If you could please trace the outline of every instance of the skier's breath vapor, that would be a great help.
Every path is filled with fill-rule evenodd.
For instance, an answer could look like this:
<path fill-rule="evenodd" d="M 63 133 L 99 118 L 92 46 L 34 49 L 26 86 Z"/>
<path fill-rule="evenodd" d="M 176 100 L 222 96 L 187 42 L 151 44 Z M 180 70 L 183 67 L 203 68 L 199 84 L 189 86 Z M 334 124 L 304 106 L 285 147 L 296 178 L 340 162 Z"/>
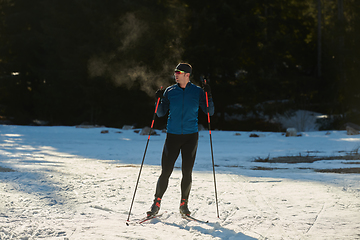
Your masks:
<path fill-rule="evenodd" d="M 105 52 L 92 56 L 88 61 L 88 72 L 90 77 L 104 77 L 109 78 L 118 86 L 123 86 L 129 88 L 133 87 L 135 82 L 140 83 L 140 89 L 150 96 L 153 96 L 154 90 L 159 88 L 161 86 L 168 86 L 172 76 L 170 73 L 173 69 L 174 61 L 178 60 L 182 52 L 181 48 L 176 47 L 177 51 L 173 53 L 165 59 L 162 59 L 162 66 L 158 68 L 159 70 L 151 69 L 140 61 L 131 60 L 126 58 L 132 51 L 136 52 L 140 43 L 147 37 L 146 32 L 148 31 L 148 27 L 147 23 L 137 18 L 134 13 L 128 13 L 120 20 L 120 24 L 114 26 L 114 33 L 119 39 L 119 46 L 111 52 Z"/>

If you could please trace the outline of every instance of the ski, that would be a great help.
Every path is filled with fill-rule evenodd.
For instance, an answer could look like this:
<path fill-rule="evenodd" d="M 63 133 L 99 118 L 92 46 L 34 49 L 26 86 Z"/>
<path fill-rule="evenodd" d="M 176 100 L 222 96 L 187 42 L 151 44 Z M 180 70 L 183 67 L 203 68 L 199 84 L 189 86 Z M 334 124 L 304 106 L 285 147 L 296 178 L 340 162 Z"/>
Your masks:
<path fill-rule="evenodd" d="M 155 218 L 162 216 L 164 214 L 159 214 L 155 215 L 147 216 L 139 221 L 138 220 L 138 224 L 141 224 Z"/>
<path fill-rule="evenodd" d="M 200 220 L 189 215 L 182 214 L 182 218 L 183 218 L 189 221 L 193 221 L 201 223 L 207 223 L 210 221 L 206 221 Z"/>
<path fill-rule="evenodd" d="M 163 213 L 154 215 L 148 216 L 145 217 L 132 223 L 129 222 L 129 220 L 126 224 L 128 227 L 131 224 L 142 224 L 146 222 L 155 218 L 161 217 L 164 213 L 167 213 L 165 212 Z"/>

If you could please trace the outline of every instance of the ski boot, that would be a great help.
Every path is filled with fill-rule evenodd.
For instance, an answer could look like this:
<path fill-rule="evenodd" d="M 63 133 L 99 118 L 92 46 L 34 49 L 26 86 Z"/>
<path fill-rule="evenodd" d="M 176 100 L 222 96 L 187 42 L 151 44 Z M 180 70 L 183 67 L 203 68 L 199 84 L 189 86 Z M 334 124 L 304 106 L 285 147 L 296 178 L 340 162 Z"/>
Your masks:
<path fill-rule="evenodd" d="M 191 213 L 188 208 L 188 200 L 186 199 L 181 199 L 180 206 L 179 211 L 180 209 L 180 213 L 183 215 L 187 215 L 188 217 Z"/>
<path fill-rule="evenodd" d="M 150 211 L 147 212 L 147 216 L 149 217 L 151 216 L 155 216 L 159 211 L 160 210 L 161 198 L 156 197 L 154 200 L 154 201 L 151 207 Z"/>

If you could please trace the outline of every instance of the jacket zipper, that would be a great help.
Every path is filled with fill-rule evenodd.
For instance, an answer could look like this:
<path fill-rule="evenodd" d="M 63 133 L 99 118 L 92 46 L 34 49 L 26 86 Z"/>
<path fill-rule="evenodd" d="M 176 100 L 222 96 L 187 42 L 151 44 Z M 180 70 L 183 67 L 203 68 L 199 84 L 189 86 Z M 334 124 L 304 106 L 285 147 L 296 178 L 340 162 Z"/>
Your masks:
<path fill-rule="evenodd" d="M 183 125 L 184 121 L 183 123 L 184 117 L 184 103 L 185 95 L 186 87 L 183 91 L 183 95 L 182 106 L 182 110 L 181 125 L 181 134 L 183 134 Z"/>

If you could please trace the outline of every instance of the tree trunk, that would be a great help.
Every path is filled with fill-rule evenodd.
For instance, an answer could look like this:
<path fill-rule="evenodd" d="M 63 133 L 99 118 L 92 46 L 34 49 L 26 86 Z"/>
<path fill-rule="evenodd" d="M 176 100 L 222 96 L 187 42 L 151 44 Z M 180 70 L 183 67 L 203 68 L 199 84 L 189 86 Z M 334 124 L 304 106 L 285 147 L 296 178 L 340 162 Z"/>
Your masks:
<path fill-rule="evenodd" d="M 345 29 L 344 31 L 345 25 L 345 21 L 343 4 L 343 0 L 338 0 L 338 19 L 339 25 L 338 23 L 339 28 L 340 28 L 338 32 L 339 32 L 338 58 L 339 66 L 340 83 L 343 84 L 345 83 L 346 79 L 344 68 L 344 39 Z"/>
<path fill-rule="evenodd" d="M 317 46 L 318 44 L 317 53 L 317 76 L 320 77 L 321 77 L 322 73 L 321 72 L 321 0 L 318 0 L 317 9 L 318 7 L 318 26 L 317 31 L 318 39 Z"/>

